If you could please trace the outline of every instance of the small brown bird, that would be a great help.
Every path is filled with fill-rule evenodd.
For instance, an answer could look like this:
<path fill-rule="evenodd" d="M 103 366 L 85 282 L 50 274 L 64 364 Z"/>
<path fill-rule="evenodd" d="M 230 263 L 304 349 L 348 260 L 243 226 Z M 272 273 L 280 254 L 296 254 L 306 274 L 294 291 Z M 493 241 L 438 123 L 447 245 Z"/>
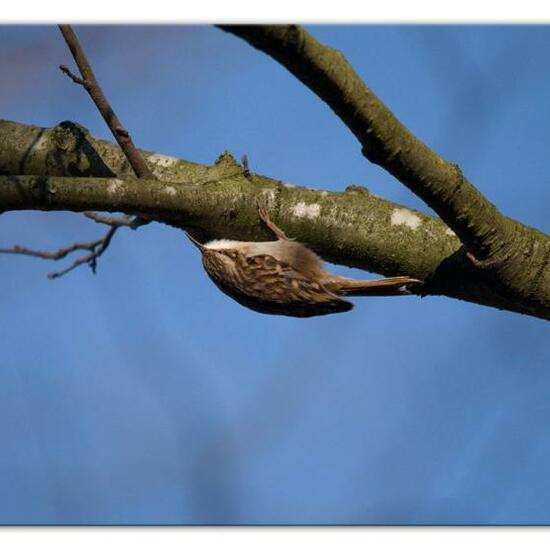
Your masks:
<path fill-rule="evenodd" d="M 349 311 L 354 305 L 340 297 L 345 296 L 393 296 L 410 294 L 406 286 L 420 284 L 420 280 L 405 276 L 373 280 L 358 281 L 332 274 L 324 269 L 321 258 L 303 244 L 289 239 L 283 231 L 272 222 L 266 210 L 259 208 L 259 216 L 277 237 L 277 241 L 255 242 L 236 241 L 221 239 L 201 244 L 188 234 L 189 239 L 201 250 L 203 266 L 210 278 L 223 292 L 244 306 L 261 313 L 299 317 L 309 317 Z"/>

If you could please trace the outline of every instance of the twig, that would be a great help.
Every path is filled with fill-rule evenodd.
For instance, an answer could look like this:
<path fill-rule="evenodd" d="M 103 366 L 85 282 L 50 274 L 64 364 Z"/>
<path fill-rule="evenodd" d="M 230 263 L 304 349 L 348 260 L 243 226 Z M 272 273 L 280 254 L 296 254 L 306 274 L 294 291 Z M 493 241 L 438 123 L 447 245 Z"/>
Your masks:
<path fill-rule="evenodd" d="M 69 246 L 61 248 L 54 252 L 42 251 L 31 249 L 17 245 L 11 248 L 0 248 L 0 253 L 24 255 L 29 256 L 56 261 L 63 259 L 68 255 L 78 250 L 86 250 L 90 251 L 88 254 L 79 258 L 66 268 L 60 271 L 49 273 L 47 278 L 54 279 L 64 275 L 80 265 L 87 263 L 95 274 L 97 266 L 97 258 L 103 254 L 109 246 L 114 235 L 120 226 L 114 224 L 102 238 L 93 241 L 80 243 L 75 243 Z"/>
<path fill-rule="evenodd" d="M 243 154 L 241 158 L 242 166 L 243 170 L 242 172 L 244 176 L 248 178 L 250 175 L 249 163 L 247 154 Z"/>
<path fill-rule="evenodd" d="M 138 178 L 156 179 L 142 156 L 134 144 L 128 132 L 123 126 L 108 101 L 99 84 L 74 31 L 70 25 L 59 25 L 60 30 L 71 52 L 81 74 L 81 78 L 72 73 L 66 65 L 59 65 L 60 70 L 65 74 L 75 83 L 84 87 L 91 97 Z M 119 227 L 125 226 L 135 229 L 152 221 L 146 218 L 125 216 L 121 218 L 104 216 L 94 212 L 85 212 L 85 216 L 99 223 L 111 226 L 102 238 L 86 243 L 76 243 L 53 252 L 38 251 L 15 245 L 12 249 L 0 249 L 0 253 L 19 254 L 57 261 L 78 250 L 88 250 L 89 253 L 79 258 L 66 268 L 60 271 L 47 274 L 50 279 L 61 277 L 80 265 L 87 263 L 95 274 L 97 265 L 97 259 L 107 250 L 114 235 Z"/>
<path fill-rule="evenodd" d="M 100 86 L 85 54 L 71 25 L 59 25 L 60 30 L 71 52 L 81 74 L 81 78 L 77 77 L 64 65 L 60 65 L 61 71 L 77 84 L 81 85 L 86 89 L 128 160 L 137 177 L 148 179 L 156 179 L 142 156 L 134 144 L 128 132 L 124 127 L 109 103 Z"/>
<path fill-rule="evenodd" d="M 96 78 L 92 68 L 71 25 L 59 25 L 60 30 L 71 52 L 79 70 L 82 78 L 73 74 L 69 68 L 64 65 L 60 65 L 61 71 L 77 84 L 82 85 L 88 93 L 102 116 L 138 178 L 151 179 L 156 179 L 143 157 L 134 144 L 132 139 L 112 108 Z M 129 225 L 134 229 L 142 225 L 148 224 L 151 220 L 137 215 Z"/>
<path fill-rule="evenodd" d="M 110 228 L 104 236 L 104 237 L 96 241 L 97 245 L 97 249 L 92 250 L 89 254 L 76 260 L 68 267 L 61 271 L 48 274 L 48 278 L 52 279 L 60 277 L 64 275 L 80 265 L 87 263 L 95 275 L 97 266 L 97 258 L 103 254 L 109 246 L 112 239 L 119 227 L 115 226 Z"/>
<path fill-rule="evenodd" d="M 59 69 L 65 74 L 75 83 L 83 86 L 87 89 L 91 88 L 91 84 L 89 82 L 74 75 L 67 66 L 62 64 L 63 65 L 59 65 Z"/>

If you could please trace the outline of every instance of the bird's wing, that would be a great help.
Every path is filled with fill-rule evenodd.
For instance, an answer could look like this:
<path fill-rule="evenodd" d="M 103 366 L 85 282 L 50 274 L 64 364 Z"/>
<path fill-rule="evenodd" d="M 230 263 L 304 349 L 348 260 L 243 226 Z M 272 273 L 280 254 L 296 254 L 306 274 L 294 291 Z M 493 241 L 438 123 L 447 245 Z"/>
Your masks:
<path fill-rule="evenodd" d="M 245 286 L 249 294 L 262 298 L 268 296 L 272 300 L 279 303 L 306 302 L 316 303 L 342 301 L 337 295 L 331 292 L 318 282 L 312 280 L 289 265 L 269 255 L 264 254 L 246 257 L 243 272 L 247 280 Z"/>
<path fill-rule="evenodd" d="M 243 305 L 261 313 L 299 317 L 309 317 L 350 311 L 354 307 L 351 302 L 342 299 L 328 290 L 322 285 L 305 276 L 290 266 L 269 255 L 258 255 L 246 258 L 246 266 L 243 266 L 243 275 L 246 280 L 243 286 L 246 290 L 246 294 L 230 292 L 233 298 Z"/>
<path fill-rule="evenodd" d="M 298 317 L 309 317 L 349 311 L 353 308 L 353 304 L 328 291 L 323 285 L 301 273 L 289 265 L 268 254 L 261 254 L 248 256 L 226 251 L 237 265 L 233 271 L 233 275 L 238 278 L 238 284 L 234 284 L 223 277 L 216 276 L 216 269 L 206 269 L 209 276 L 220 289 L 242 305 L 258 312 L 276 315 L 284 315 Z M 207 258 L 204 254 L 203 261 Z"/>

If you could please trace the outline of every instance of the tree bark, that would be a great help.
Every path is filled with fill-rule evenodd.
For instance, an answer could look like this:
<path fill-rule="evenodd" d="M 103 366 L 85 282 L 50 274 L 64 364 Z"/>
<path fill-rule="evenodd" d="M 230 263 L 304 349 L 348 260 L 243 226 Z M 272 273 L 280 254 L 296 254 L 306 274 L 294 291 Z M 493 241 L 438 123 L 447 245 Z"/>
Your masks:
<path fill-rule="evenodd" d="M 306 243 L 328 261 L 380 273 L 387 276 L 408 275 L 424 280 L 422 295 L 444 295 L 498 308 L 550 319 L 550 239 L 541 232 L 509 220 L 523 228 L 528 245 L 507 261 L 518 280 L 519 293 L 494 284 L 490 266 L 480 267 L 466 257 L 466 248 L 443 221 L 372 195 L 363 187 L 351 186 L 343 192 L 328 192 L 289 184 L 247 172 L 227 153 L 223 153 L 211 167 L 151 152 L 141 151 L 157 180 L 136 179 L 124 156 L 116 145 L 93 137 L 80 125 L 69 122 L 47 129 L 0 120 L 0 211 L 21 210 L 67 210 L 76 212 L 95 210 L 147 215 L 172 225 L 195 228 L 203 232 L 205 237 L 221 237 L 244 240 L 264 240 L 273 238 L 257 217 L 257 203 L 266 203 L 274 220 L 290 236 Z M 540 264 L 534 264 L 533 258 L 540 258 Z"/>

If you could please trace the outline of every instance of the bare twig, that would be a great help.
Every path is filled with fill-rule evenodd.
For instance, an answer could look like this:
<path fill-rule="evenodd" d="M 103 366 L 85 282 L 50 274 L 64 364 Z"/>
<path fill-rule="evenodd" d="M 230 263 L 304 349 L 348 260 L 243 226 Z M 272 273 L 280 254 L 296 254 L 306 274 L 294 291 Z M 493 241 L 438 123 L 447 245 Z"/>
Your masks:
<path fill-rule="evenodd" d="M 87 81 L 78 77 L 71 72 L 69 68 L 65 65 L 59 65 L 59 69 L 65 74 L 75 83 L 83 86 L 87 88 L 91 87 L 91 84 Z"/>
<path fill-rule="evenodd" d="M 84 87 L 91 97 L 138 178 L 156 179 L 142 156 L 135 146 L 128 132 L 123 126 L 109 103 L 100 86 L 81 46 L 76 35 L 70 25 L 59 25 L 60 30 L 74 58 L 80 72 L 81 78 L 76 75 L 65 65 L 59 65 L 60 70 L 65 74 L 75 83 Z M 78 250 L 88 250 L 89 253 L 77 259 L 70 266 L 60 271 L 51 273 L 47 276 L 51 279 L 62 276 L 82 264 L 88 264 L 95 274 L 97 264 L 97 260 L 107 249 L 118 228 L 124 226 L 134 229 L 151 221 L 141 217 L 131 218 L 127 215 L 122 218 L 104 216 L 94 212 L 85 212 L 86 217 L 100 223 L 111 226 L 102 238 L 86 243 L 76 243 L 53 252 L 38 251 L 15 245 L 12 249 L 0 249 L 0 253 L 6 253 L 26 255 L 57 261 Z"/>
<path fill-rule="evenodd" d="M 61 260 L 73 252 L 80 250 L 86 250 L 90 253 L 77 259 L 70 265 L 66 268 L 57 272 L 48 273 L 48 278 L 53 279 L 60 277 L 82 264 L 88 264 L 94 273 L 96 272 L 97 262 L 97 258 L 103 254 L 109 246 L 114 234 L 121 225 L 113 225 L 102 238 L 93 241 L 80 243 L 75 243 L 69 246 L 61 248 L 54 252 L 42 251 L 31 249 L 17 245 L 11 248 L 0 248 L 0 253 L 24 255 L 29 256 L 56 261 Z"/>
<path fill-rule="evenodd" d="M 243 154 L 241 158 L 242 166 L 243 170 L 243 174 L 245 177 L 249 177 L 250 175 L 249 163 L 247 154 Z"/>
<path fill-rule="evenodd" d="M 119 227 L 115 226 L 109 229 L 103 238 L 93 242 L 97 243 L 95 248 L 88 254 L 76 260 L 68 267 L 61 271 L 48 274 L 48 278 L 53 279 L 64 275 L 80 265 L 87 263 L 91 268 L 93 273 L 96 274 L 97 262 L 97 258 L 103 254 L 109 246 L 112 239 Z"/>
<path fill-rule="evenodd" d="M 109 103 L 100 86 L 85 54 L 71 25 L 59 25 L 60 30 L 72 54 L 80 72 L 82 78 L 77 77 L 65 65 L 60 65 L 60 69 L 74 82 L 82 86 L 86 89 L 128 160 L 138 178 L 155 179 L 145 160 L 135 146 L 128 132 L 124 127 Z"/>
<path fill-rule="evenodd" d="M 134 144 L 128 132 L 124 127 L 108 101 L 99 84 L 88 60 L 71 25 L 59 25 L 60 30 L 71 52 L 80 72 L 82 78 L 75 76 L 66 65 L 60 65 L 61 71 L 69 77 L 75 83 L 83 86 L 89 94 L 109 128 L 138 178 L 151 179 L 156 179 L 143 157 Z M 118 226 L 125 225 L 134 229 L 142 225 L 148 224 L 151 220 L 146 218 L 137 216 L 130 222 L 119 223 Z M 102 216 L 97 215 L 95 222 Z M 105 223 L 105 217 L 102 222 Z"/>

